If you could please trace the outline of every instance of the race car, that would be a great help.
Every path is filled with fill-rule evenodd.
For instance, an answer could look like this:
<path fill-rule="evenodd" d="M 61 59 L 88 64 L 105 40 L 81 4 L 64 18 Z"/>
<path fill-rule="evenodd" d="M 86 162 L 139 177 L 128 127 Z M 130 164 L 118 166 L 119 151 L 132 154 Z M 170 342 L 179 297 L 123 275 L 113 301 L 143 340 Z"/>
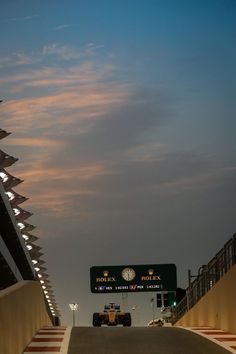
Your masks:
<path fill-rule="evenodd" d="M 121 306 L 114 304 L 116 303 L 111 303 L 109 304 L 104 306 L 104 311 L 99 313 L 94 313 L 93 316 L 93 326 L 96 327 L 101 327 L 101 325 L 113 326 L 120 325 L 124 325 L 122 326 L 127 327 L 131 326 L 131 317 L 130 313 L 121 312 L 120 307 Z"/>

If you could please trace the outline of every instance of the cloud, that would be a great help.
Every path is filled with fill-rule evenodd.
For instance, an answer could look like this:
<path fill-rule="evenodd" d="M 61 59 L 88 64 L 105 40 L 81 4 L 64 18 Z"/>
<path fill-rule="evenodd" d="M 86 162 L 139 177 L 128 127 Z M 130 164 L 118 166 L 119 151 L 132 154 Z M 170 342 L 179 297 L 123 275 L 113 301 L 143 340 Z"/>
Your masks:
<path fill-rule="evenodd" d="M 66 133 L 73 132 L 79 134 L 91 128 L 91 124 L 94 120 L 104 114 L 108 114 L 115 107 L 123 103 L 129 95 L 128 88 L 114 83 L 92 83 L 84 87 L 76 88 L 71 92 L 59 92 L 52 95 L 15 100 L 11 100 L 3 104 L 1 113 L 3 118 L 2 123 L 6 129 L 22 132 L 28 129 L 28 134 L 36 129 L 51 129 L 55 132 L 61 131 L 64 126 Z"/>
<path fill-rule="evenodd" d="M 113 66 L 109 64 L 105 64 L 97 69 L 92 61 L 85 61 L 79 65 L 68 67 L 70 68 L 58 67 L 44 67 L 37 69 L 32 70 L 28 70 L 21 74 L 4 76 L 0 80 L 0 84 L 10 86 L 10 92 L 21 92 L 28 88 L 34 88 L 36 95 L 37 93 L 36 88 L 45 88 L 43 87 L 52 88 L 54 91 L 57 90 L 63 91 L 66 88 L 72 90 L 79 87 L 83 84 L 91 83 L 95 83 L 99 81 L 107 80 L 115 70 Z M 32 97 L 33 92 L 31 92 Z"/>
<path fill-rule="evenodd" d="M 21 51 L 11 53 L 7 55 L 0 55 L 0 69 L 3 68 L 14 67 L 38 64 L 49 60 L 49 58 L 53 59 L 55 65 L 55 58 L 63 61 L 80 60 L 84 60 L 90 58 L 94 58 L 97 54 L 99 49 L 104 48 L 104 45 L 97 45 L 93 43 L 89 43 L 78 49 L 74 47 L 67 45 L 62 45 L 58 43 L 54 43 L 43 46 L 40 51 L 36 52 L 28 53 L 24 53 L 21 49 Z"/>
<path fill-rule="evenodd" d="M 44 55 L 56 55 L 61 57 L 66 60 L 77 59 L 81 58 L 81 53 L 75 49 L 69 46 L 60 46 L 57 44 L 53 44 L 45 46 L 44 47 L 42 53 Z"/>
<path fill-rule="evenodd" d="M 11 55 L 7 56 L 1 56 L 0 59 L 0 68 L 15 67 L 24 65 L 25 66 L 34 64 L 38 62 L 38 58 L 31 56 L 26 54 L 21 51 L 13 53 Z"/>
<path fill-rule="evenodd" d="M 5 92 L 17 93 L 21 98 L 9 100 L 1 106 L 2 124 L 8 129 L 20 132 L 28 131 L 28 134 L 32 134 L 34 128 L 46 130 L 53 128 L 54 132 L 61 131 L 62 127 L 66 127 L 66 131 L 81 134 L 93 128 L 95 119 L 109 114 L 116 107 L 122 105 L 127 100 L 131 93 L 130 87 L 116 79 L 114 75 L 117 69 L 109 63 L 98 65 L 95 60 L 91 61 L 84 60 L 80 65 L 66 67 L 58 66 L 57 67 L 51 66 L 27 69 L 17 74 L 6 75 L 1 77 L 0 83 Z M 94 48 L 94 44 L 89 44 L 88 48 Z"/>
<path fill-rule="evenodd" d="M 156 135 L 163 124 L 167 124 L 170 119 L 168 112 L 164 110 L 163 105 L 157 93 L 140 91 L 135 92 L 133 88 L 130 88 L 125 100 L 119 104 L 113 105 L 112 109 L 103 113 L 103 116 L 96 120 L 92 128 L 87 130 L 86 134 L 82 135 L 78 141 L 72 137 L 70 142 L 74 147 L 74 151 L 83 151 L 83 155 L 90 159 L 90 156 L 96 155 L 100 159 L 102 155 L 106 159 L 123 159 L 127 160 L 127 155 L 131 160 L 131 150 L 137 150 L 141 145 L 144 150 L 144 145 L 149 144 L 149 150 L 152 143 L 153 149 L 151 153 L 154 157 L 155 153 L 154 145 L 158 146 Z M 138 158 L 137 151 L 136 158 Z"/>
<path fill-rule="evenodd" d="M 100 162 L 98 163 L 83 165 L 76 167 L 73 166 L 73 161 L 70 161 L 70 166 L 61 167 L 51 167 L 43 158 L 39 161 L 31 161 L 22 164 L 19 170 L 19 174 L 21 178 L 28 181 L 33 184 L 40 181 L 44 183 L 48 181 L 60 181 L 64 182 L 70 180 L 74 180 L 78 179 L 81 181 L 86 181 L 94 179 L 102 175 L 109 175 L 110 173 L 105 164 Z"/>
<path fill-rule="evenodd" d="M 127 157 L 128 155 L 129 160 L 136 162 L 141 161 L 145 162 L 158 161 L 162 160 L 164 157 L 159 154 L 159 152 L 164 150 L 166 146 L 164 145 L 166 144 L 162 144 L 159 142 L 145 142 L 147 143 L 140 144 L 136 146 L 130 147 L 127 152 Z"/>
<path fill-rule="evenodd" d="M 28 137 L 30 138 L 25 137 L 23 138 L 13 138 L 9 139 L 6 143 L 8 145 L 25 146 L 33 148 L 34 147 L 38 148 L 39 147 L 61 147 L 65 145 L 65 142 L 56 140 L 54 140 L 47 138 L 34 138 Z"/>
<path fill-rule="evenodd" d="M 202 189 L 207 189 L 216 185 L 220 183 L 222 179 L 222 171 L 220 174 L 218 170 L 211 170 L 213 171 L 200 172 L 196 175 L 192 176 L 180 176 L 174 180 L 170 181 L 162 181 L 151 187 L 153 193 L 159 194 L 163 194 L 165 195 L 170 194 L 174 195 L 179 194 L 186 192 L 204 190 Z"/>
<path fill-rule="evenodd" d="M 28 206 L 40 210 L 40 213 L 48 215 L 48 213 L 52 214 L 56 217 L 69 215 L 72 217 L 81 212 L 76 209 L 73 206 L 78 203 L 77 199 L 79 198 L 88 196 L 93 197 L 98 193 L 94 188 L 87 186 L 87 182 L 108 174 L 110 173 L 105 164 L 103 163 L 99 163 L 77 166 L 79 167 L 74 167 L 72 162 L 69 167 L 51 167 L 47 164 L 45 159 L 36 159 L 36 161 L 30 161 L 23 163 L 18 171 L 19 176 L 26 181 L 23 186 L 20 187 L 20 194 L 27 195 L 33 194 L 33 196 L 27 203 Z M 80 182 L 80 186 L 78 186 L 78 179 Z M 36 185 L 38 189 L 34 189 Z"/>
<path fill-rule="evenodd" d="M 142 204 L 149 200 L 151 204 L 158 203 L 159 198 L 168 200 L 176 196 L 186 200 L 192 197 L 195 192 L 205 193 L 220 186 L 230 176 L 231 171 L 226 171 L 224 167 L 220 169 L 215 164 L 211 156 L 207 156 L 195 153 L 185 152 L 170 153 L 168 154 L 160 152 L 159 146 L 157 146 L 156 153 L 156 159 L 140 159 L 130 160 L 129 157 L 122 154 L 115 158 L 113 152 L 106 161 L 106 165 L 111 173 L 104 175 L 102 179 L 92 180 L 92 184 L 88 181 L 87 186 L 91 187 L 96 190 L 100 200 L 101 205 L 109 205 L 108 209 L 124 211 L 128 213 L 133 208 L 139 209 Z M 102 213 L 102 209 L 98 212 Z M 147 147 L 149 146 L 147 141 Z"/>
<path fill-rule="evenodd" d="M 27 207 L 33 208 L 37 209 L 37 212 L 45 216 L 51 215 L 56 218 L 65 217 L 70 216 L 72 220 L 74 217 L 79 215 L 79 210 L 74 208 L 73 203 L 73 198 L 78 198 L 82 196 L 90 196 L 95 194 L 95 191 L 87 190 L 83 188 L 79 189 L 67 190 L 67 191 L 61 187 L 61 191 L 59 188 L 55 189 L 45 188 L 44 189 L 42 185 L 39 190 L 40 190 L 40 195 L 35 194 L 33 199 L 32 197 L 27 203 Z"/>
<path fill-rule="evenodd" d="M 31 15 L 31 16 L 15 17 L 4 19 L 0 21 L 5 23 L 9 22 L 25 21 L 27 21 L 32 20 L 39 17 L 38 15 Z"/>
<path fill-rule="evenodd" d="M 62 30 L 66 28 L 74 27 L 77 25 L 73 24 L 61 24 L 63 25 L 59 25 L 54 28 L 55 32 L 56 31 Z"/>
<path fill-rule="evenodd" d="M 121 186 L 127 191 L 127 197 L 133 189 L 139 189 L 140 184 L 136 184 L 135 179 L 138 175 L 146 177 L 142 170 L 136 169 L 135 162 L 142 158 L 143 163 L 142 168 L 148 167 L 148 171 L 151 172 L 151 165 L 144 164 L 148 161 L 156 161 L 156 155 L 160 149 L 160 145 L 156 138 L 155 133 L 169 116 L 163 107 L 163 102 L 159 93 L 135 89 L 127 83 L 121 81 L 118 69 L 108 61 L 102 64 L 93 56 L 97 49 L 93 43 L 89 43 L 86 47 L 84 52 L 91 56 L 91 60 L 81 60 L 80 65 L 54 66 L 45 66 L 32 69 L 26 69 L 19 73 L 1 77 L 0 84 L 8 88 L 12 93 L 17 92 L 19 98 L 10 100 L 1 105 L 2 124 L 4 128 L 19 135 L 8 140 L 10 145 L 18 146 L 19 150 L 25 148 L 24 153 L 27 157 L 25 162 L 18 164 L 16 175 L 25 180 L 26 190 L 34 196 L 34 200 L 29 203 L 36 208 L 41 208 L 47 212 L 63 215 L 69 212 L 73 215 L 78 212 L 82 215 L 94 207 L 90 204 L 95 199 L 97 204 L 99 198 L 107 197 L 107 192 L 111 192 L 111 198 L 124 198 Z M 71 47 L 54 45 L 44 47 L 43 56 L 57 56 L 70 60 L 81 53 Z M 138 174 L 134 177 L 130 170 L 131 166 Z M 81 198 L 87 202 L 80 205 Z M 154 134 L 152 139 L 149 135 L 150 131 Z"/>
<path fill-rule="evenodd" d="M 57 43 L 55 43 L 48 45 L 44 46 L 42 52 L 43 56 L 57 56 L 65 60 L 69 60 L 80 59 L 95 55 L 98 49 L 105 47 L 102 45 L 96 45 L 92 43 L 90 43 L 86 45 L 80 49 L 79 50 L 73 47 L 66 45 L 61 45 Z"/>

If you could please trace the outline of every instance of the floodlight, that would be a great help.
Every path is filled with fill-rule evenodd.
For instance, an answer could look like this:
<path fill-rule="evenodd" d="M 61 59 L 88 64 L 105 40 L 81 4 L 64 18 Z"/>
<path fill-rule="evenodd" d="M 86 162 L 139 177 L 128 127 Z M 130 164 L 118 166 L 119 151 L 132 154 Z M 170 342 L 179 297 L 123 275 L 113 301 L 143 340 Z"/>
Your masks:
<path fill-rule="evenodd" d="M 13 209 L 15 216 L 19 215 L 20 214 L 20 210 L 16 208 L 13 208 Z"/>
<path fill-rule="evenodd" d="M 8 180 L 8 177 L 4 172 L 0 172 L 0 177 L 4 183 L 5 182 Z"/>
<path fill-rule="evenodd" d="M 26 227 L 25 226 L 24 224 L 19 222 L 18 224 L 17 222 L 17 224 L 21 230 Z"/>
<path fill-rule="evenodd" d="M 72 310 L 73 318 L 73 328 L 75 325 L 75 311 L 79 310 L 78 309 L 78 304 L 74 303 L 70 304 L 69 305 L 70 309 Z"/>
<path fill-rule="evenodd" d="M 7 193 L 6 191 L 6 194 L 8 197 L 10 201 L 14 199 L 14 194 L 13 193 L 8 191 Z"/>

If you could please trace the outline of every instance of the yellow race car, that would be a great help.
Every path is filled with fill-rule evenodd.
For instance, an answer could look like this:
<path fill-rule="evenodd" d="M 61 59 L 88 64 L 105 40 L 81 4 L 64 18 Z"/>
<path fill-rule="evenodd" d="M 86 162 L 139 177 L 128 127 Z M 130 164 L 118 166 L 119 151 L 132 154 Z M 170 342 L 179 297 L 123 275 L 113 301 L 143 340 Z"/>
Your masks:
<path fill-rule="evenodd" d="M 94 313 L 93 316 L 93 326 L 96 327 L 101 327 L 101 325 L 113 326 L 122 325 L 125 327 L 127 327 L 131 326 L 131 314 L 129 313 L 121 312 L 120 307 L 121 306 L 114 304 L 116 303 L 110 303 L 109 305 L 105 305 L 104 307 L 104 311 L 99 313 Z"/>

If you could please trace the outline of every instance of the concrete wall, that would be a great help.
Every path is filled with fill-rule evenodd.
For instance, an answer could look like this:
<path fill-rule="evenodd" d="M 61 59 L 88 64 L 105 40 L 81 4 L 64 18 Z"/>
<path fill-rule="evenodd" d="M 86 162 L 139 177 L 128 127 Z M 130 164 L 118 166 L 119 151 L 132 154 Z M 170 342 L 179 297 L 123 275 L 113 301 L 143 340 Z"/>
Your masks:
<path fill-rule="evenodd" d="M 45 325 L 51 325 L 51 321 L 47 313 L 42 290 L 40 283 L 37 281 L 23 281 L 1 291 L 0 292 L 0 354 L 21 354 L 36 332 L 41 327 Z"/>
<path fill-rule="evenodd" d="M 186 327 L 193 326 L 211 326 L 215 328 L 221 329 L 228 332 L 236 333 L 236 266 L 235 264 L 213 287 L 196 305 L 175 324 L 177 326 L 182 326 Z"/>

